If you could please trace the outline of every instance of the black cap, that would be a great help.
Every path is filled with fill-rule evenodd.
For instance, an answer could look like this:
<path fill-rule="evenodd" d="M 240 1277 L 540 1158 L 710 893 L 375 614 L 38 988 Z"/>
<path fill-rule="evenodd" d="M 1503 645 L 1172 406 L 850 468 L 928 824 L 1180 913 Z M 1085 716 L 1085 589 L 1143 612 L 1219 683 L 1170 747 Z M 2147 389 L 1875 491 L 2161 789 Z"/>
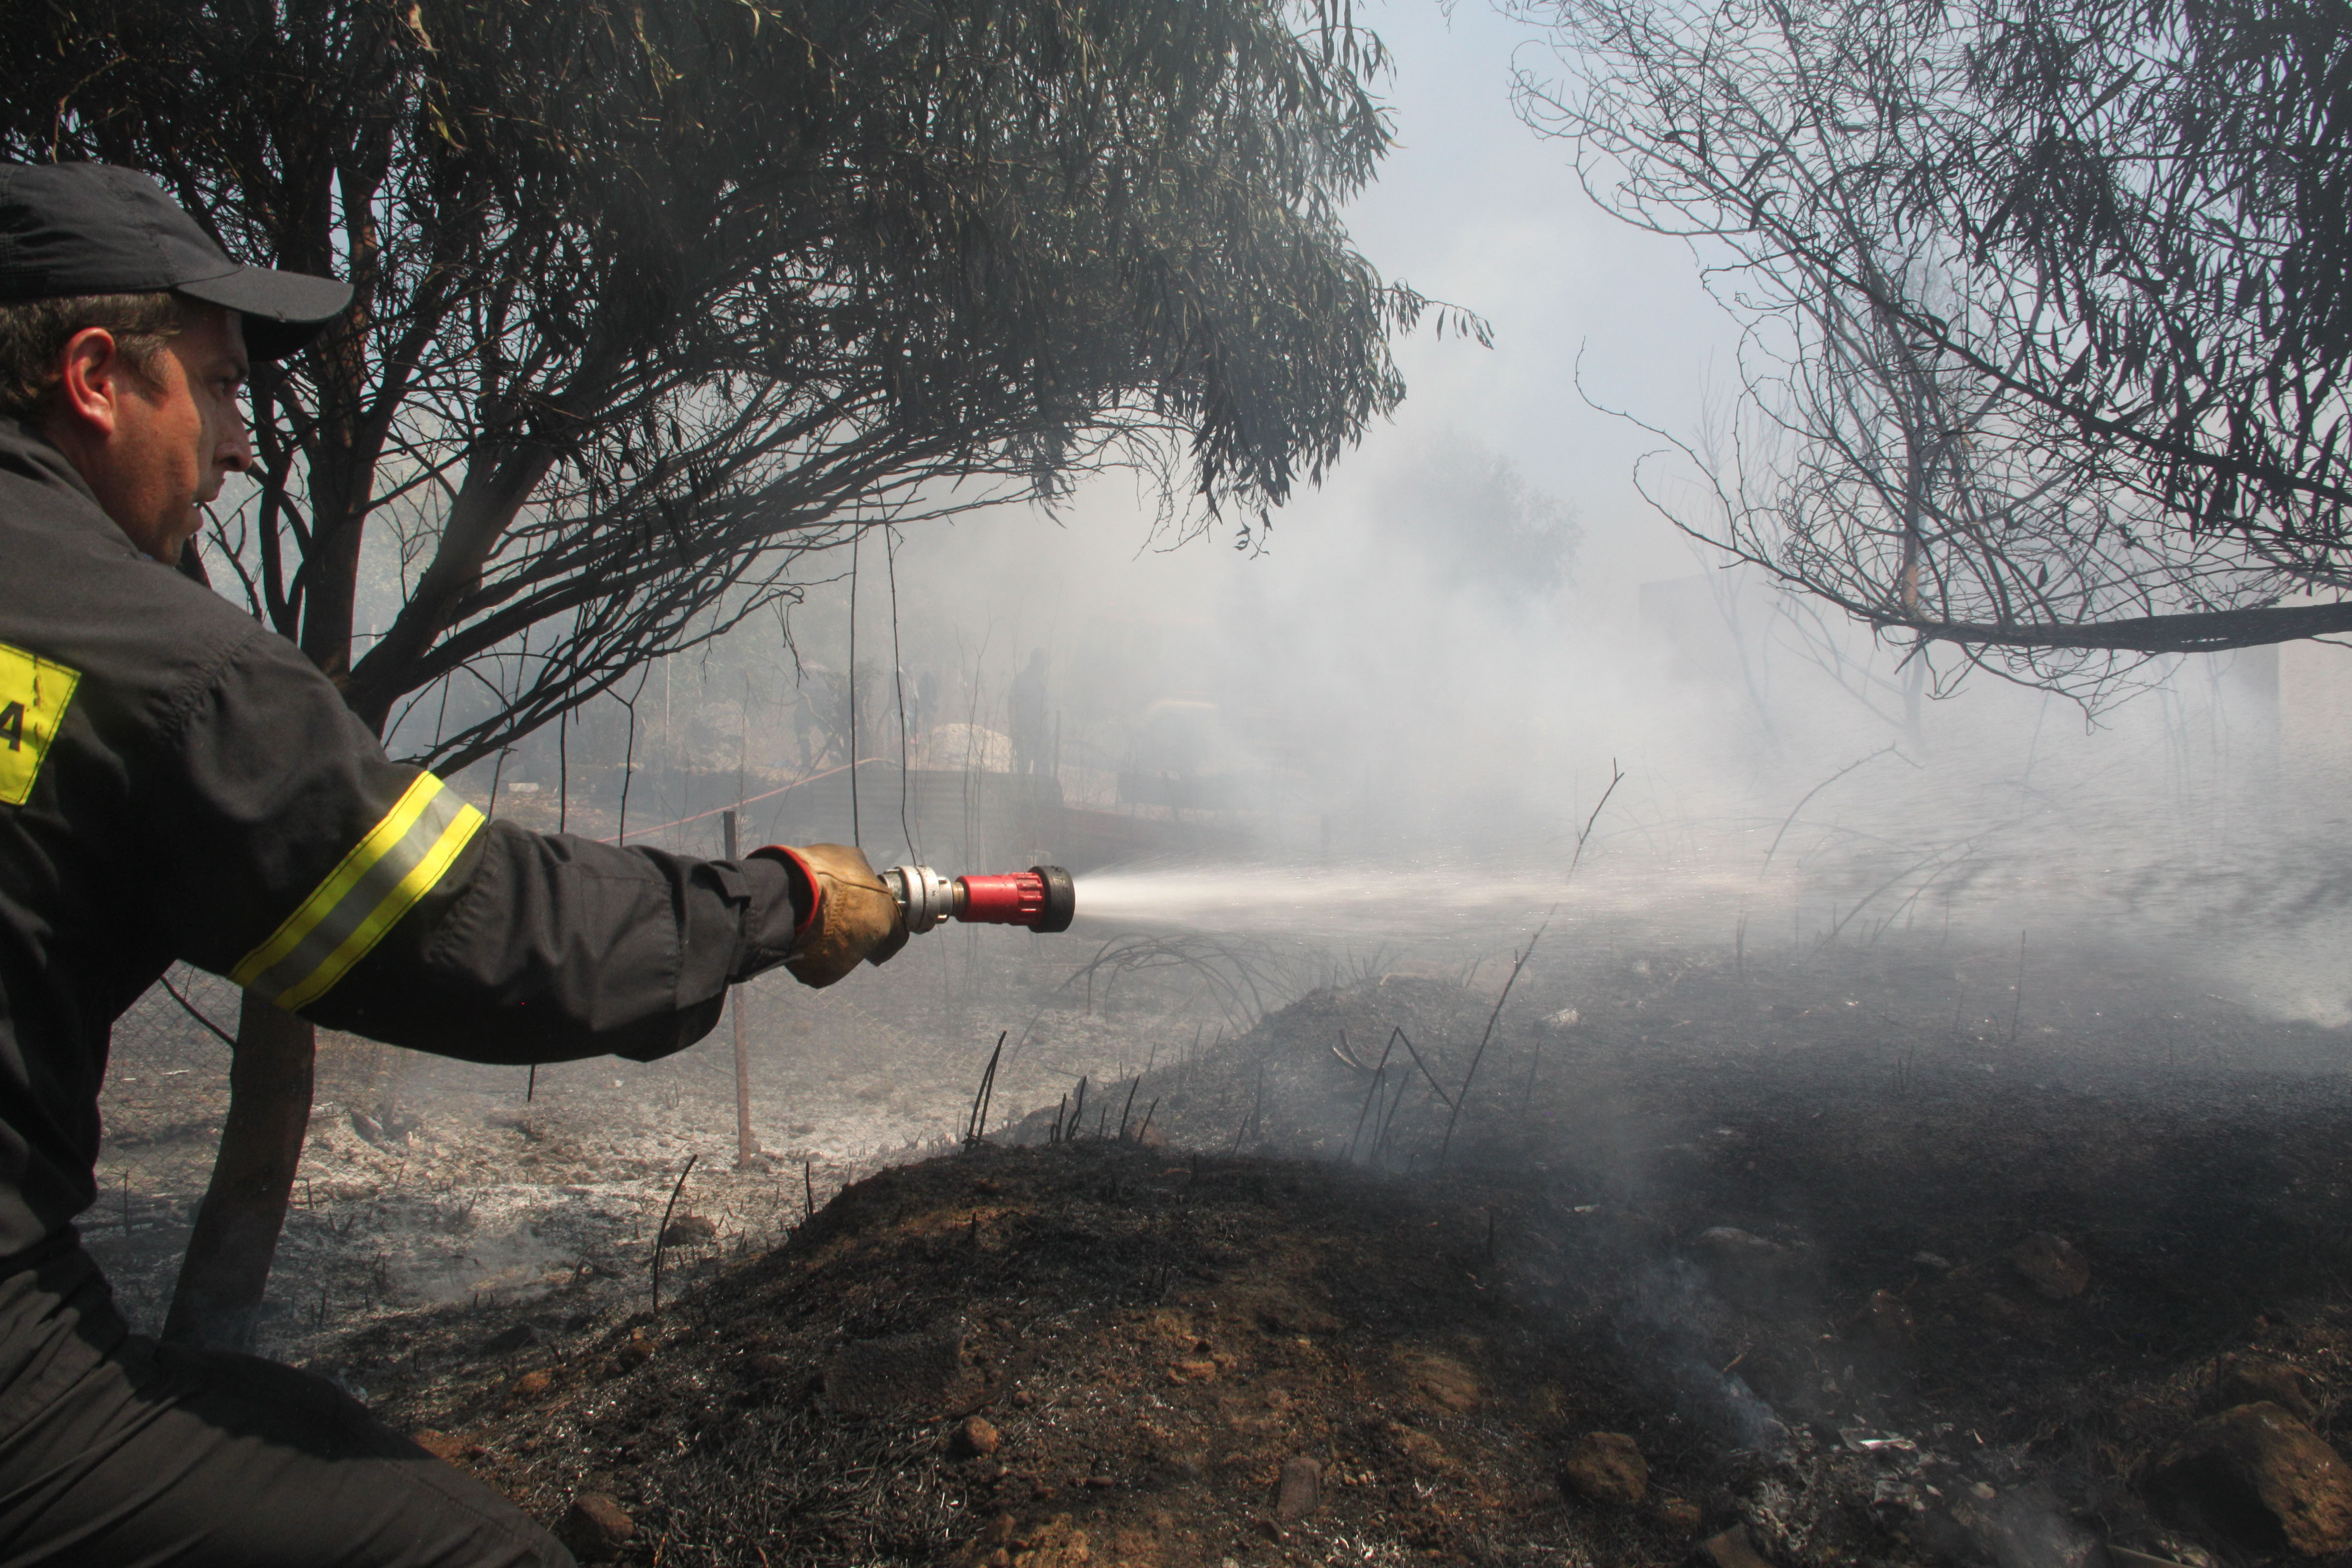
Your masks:
<path fill-rule="evenodd" d="M 0 304 L 91 294 L 173 291 L 241 313 L 247 353 L 256 360 L 275 360 L 304 345 L 349 305 L 351 286 L 334 279 L 238 264 L 146 174 L 102 163 L 73 163 L 47 165 L 0 163 Z"/>

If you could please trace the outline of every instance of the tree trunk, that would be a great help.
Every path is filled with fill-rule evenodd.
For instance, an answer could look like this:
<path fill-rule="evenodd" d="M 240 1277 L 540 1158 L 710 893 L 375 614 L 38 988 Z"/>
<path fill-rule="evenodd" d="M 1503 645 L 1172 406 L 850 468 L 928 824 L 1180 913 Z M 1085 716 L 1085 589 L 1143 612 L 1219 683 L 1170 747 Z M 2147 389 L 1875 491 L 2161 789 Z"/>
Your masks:
<path fill-rule="evenodd" d="M 231 1072 L 231 1101 L 214 1169 L 184 1260 L 163 1335 L 170 1342 L 215 1349 L 248 1350 L 285 1216 L 311 1108 L 316 1034 L 311 1024 L 247 992 L 243 998 Z"/>

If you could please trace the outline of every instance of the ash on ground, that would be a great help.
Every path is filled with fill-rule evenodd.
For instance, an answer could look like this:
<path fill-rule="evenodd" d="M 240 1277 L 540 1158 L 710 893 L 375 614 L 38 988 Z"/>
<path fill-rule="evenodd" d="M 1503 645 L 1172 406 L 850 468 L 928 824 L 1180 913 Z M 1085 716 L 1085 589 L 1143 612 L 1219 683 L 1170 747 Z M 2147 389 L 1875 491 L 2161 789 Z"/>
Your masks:
<path fill-rule="evenodd" d="M 2189 1563 L 2323 1559 L 2352 1549 L 2352 1483 L 2331 1447 L 2352 1379 L 2343 1031 L 2270 1019 L 2157 966 L 2041 951 L 2018 993 L 2015 953 L 1897 942 L 1783 963 L 1594 941 L 1506 984 L 1510 962 L 1289 976 L 1301 999 L 1251 1019 L 1200 1005 L 1249 988 L 1202 949 L 1085 991 L 1024 948 L 992 1016 L 869 980 L 833 994 L 754 990 L 758 1128 L 773 1158 L 736 1168 L 730 1029 L 671 1064 L 545 1068 L 528 1105 L 516 1070 L 470 1069 L 335 1045 L 274 1294 L 277 1352 L 307 1359 L 566 1532 L 583 1554 L 639 1563 L 1242 1563 L 1245 1562 Z M 125 1180 L 127 1235 L 92 1238 L 132 1301 L 160 1311 L 218 1106 L 132 1083 L 110 1095 L 111 1170 Z M 688 1153 L 699 1156 L 673 1215 L 659 1313 L 650 1308 L 654 1235 Z M 1003 1031 L 987 1142 L 965 1145 L 975 1089 Z"/>

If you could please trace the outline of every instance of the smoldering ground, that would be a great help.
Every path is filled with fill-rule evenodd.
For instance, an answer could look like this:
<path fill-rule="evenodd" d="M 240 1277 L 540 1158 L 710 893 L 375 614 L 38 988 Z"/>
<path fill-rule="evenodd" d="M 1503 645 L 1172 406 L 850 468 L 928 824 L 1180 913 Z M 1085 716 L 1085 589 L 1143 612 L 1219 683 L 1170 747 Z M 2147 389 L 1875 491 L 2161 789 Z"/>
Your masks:
<path fill-rule="evenodd" d="M 848 670 L 845 582 L 773 632 L 669 670 L 630 729 L 597 716 L 502 762 L 500 813 L 602 837 L 641 837 L 709 853 L 733 799 L 742 837 L 856 832 L 881 858 L 1056 852 L 1040 789 L 1113 856 L 1078 864 L 1081 921 L 1062 938 L 950 925 L 823 994 L 767 979 L 740 994 L 759 1160 L 736 1163 L 732 1026 L 667 1063 L 487 1070 L 332 1041 L 265 1333 L 549 1514 L 587 1489 L 616 1495 L 668 1562 L 1071 1552 L 1076 1535 L 1173 1563 L 1283 1551 L 1596 1560 L 1669 1555 L 1728 1532 L 1784 1561 L 2074 1561 L 2101 1541 L 2168 1555 L 2262 1549 L 2169 1507 L 2147 1479 L 2240 1367 L 2278 1368 L 2325 1436 L 2342 1390 L 2342 1015 L 2340 819 L 2306 763 L 2329 735 L 2256 668 L 2197 664 L 2104 722 L 1995 684 L 1913 706 L 1895 657 L 1848 637 L 1824 667 L 1812 626 L 1748 585 L 1694 573 L 1629 585 L 1493 452 L 1454 437 L 1437 494 L 1375 474 L 1279 525 L 1265 552 L 1153 552 L 1116 519 L 1003 519 L 897 547 L 897 623 L 861 567 L 861 785 L 810 800 L 849 760 L 793 664 Z M 155 997 L 123 1032 L 109 1100 L 108 1200 L 87 1227 L 135 1312 L 159 1316 L 219 1114 L 221 1058 L 174 1001 Z M 961 1384 L 877 1415 L 823 1393 L 841 1357 L 924 1340 L 960 1316 Z M 1628 1437 L 1648 1467 L 1642 1501 L 1597 1500 L 1561 1474 L 1592 1431 Z M 1473 507 L 1478 535 L 1549 548 L 1552 569 L 1482 579 L 1445 534 Z M 1045 766 L 1015 775 L 1012 684 L 1045 648 Z M 2081 1294 L 2046 1300 L 2015 1259 L 2033 1237 L 2059 1237 L 2088 1270 Z M 1310 1513 L 1280 1515 L 1278 1474 L 1303 1456 L 1332 1480 Z M 974 1399 L 1006 1447 L 975 1462 L 939 1446 Z M 960 1149 L 976 1129 L 983 1151 L 867 1188 L 871 1173 Z M 1223 1230 L 1204 1231 L 1176 1194 L 1197 1180 Z M 790 1493 L 747 1508 L 746 1478 L 781 1474 Z M 1264 1312 L 1234 1293 L 1267 1277 L 1287 1295 Z M 226 1023 L 228 996 L 194 980 L 189 1000 Z M 1360 1268 L 1334 1236 L 1384 1237 Z"/>

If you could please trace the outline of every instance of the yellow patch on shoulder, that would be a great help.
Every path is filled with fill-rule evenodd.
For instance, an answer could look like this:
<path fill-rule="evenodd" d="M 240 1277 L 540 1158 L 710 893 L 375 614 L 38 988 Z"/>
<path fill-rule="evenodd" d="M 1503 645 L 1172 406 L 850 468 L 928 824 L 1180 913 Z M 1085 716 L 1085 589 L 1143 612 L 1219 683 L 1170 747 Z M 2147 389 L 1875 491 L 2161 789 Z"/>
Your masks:
<path fill-rule="evenodd" d="M 80 678 L 79 671 L 8 645 L 0 644 L 0 802 L 18 805 L 25 805 Z"/>

